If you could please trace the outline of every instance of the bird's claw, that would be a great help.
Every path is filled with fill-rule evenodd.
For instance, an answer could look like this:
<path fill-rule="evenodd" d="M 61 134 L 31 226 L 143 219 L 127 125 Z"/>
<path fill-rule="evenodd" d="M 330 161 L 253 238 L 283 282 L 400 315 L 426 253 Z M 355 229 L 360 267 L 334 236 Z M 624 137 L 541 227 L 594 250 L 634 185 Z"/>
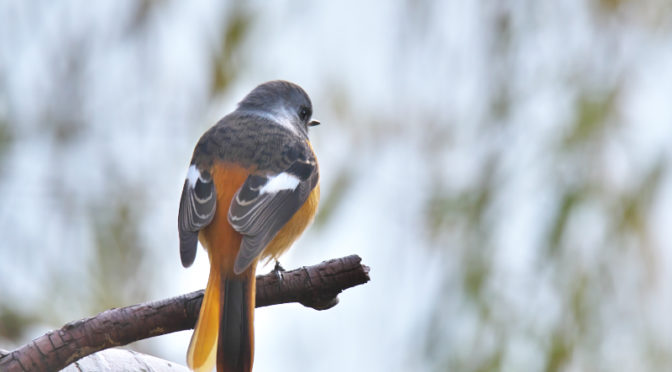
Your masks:
<path fill-rule="evenodd" d="M 272 271 L 276 276 L 277 280 L 281 281 L 283 278 L 283 273 L 286 271 L 276 259 L 276 263 L 273 270 Z"/>

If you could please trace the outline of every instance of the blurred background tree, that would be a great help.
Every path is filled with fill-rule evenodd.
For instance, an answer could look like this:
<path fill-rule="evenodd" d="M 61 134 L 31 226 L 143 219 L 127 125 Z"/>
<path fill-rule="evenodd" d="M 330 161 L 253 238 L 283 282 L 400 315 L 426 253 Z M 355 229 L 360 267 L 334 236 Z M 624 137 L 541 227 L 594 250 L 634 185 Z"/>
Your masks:
<path fill-rule="evenodd" d="M 193 147 L 201 133 L 230 110 L 243 95 L 262 81 L 280 78 L 299 82 L 313 98 L 316 115 L 324 124 L 311 132 L 322 168 L 323 199 L 316 224 L 282 262 L 288 268 L 357 252 L 372 269 L 372 282 L 345 295 L 338 307 L 321 314 L 292 304 L 258 311 L 256 367 L 260 370 L 380 371 L 669 370 L 672 366 L 672 253 L 668 248 L 671 215 L 672 81 L 672 6 L 663 0 L 538 2 L 529 0 L 487 1 L 257 2 L 112 1 L 89 3 L 74 1 L 54 2 L 0 2 L 0 280 L 0 348 L 11 348 L 63 323 L 114 307 L 165 297 L 204 287 L 208 261 L 199 253 L 194 269 L 184 270 L 179 263 L 175 224 L 180 188 Z M 183 364 L 189 332 L 138 343 L 135 348 Z"/>

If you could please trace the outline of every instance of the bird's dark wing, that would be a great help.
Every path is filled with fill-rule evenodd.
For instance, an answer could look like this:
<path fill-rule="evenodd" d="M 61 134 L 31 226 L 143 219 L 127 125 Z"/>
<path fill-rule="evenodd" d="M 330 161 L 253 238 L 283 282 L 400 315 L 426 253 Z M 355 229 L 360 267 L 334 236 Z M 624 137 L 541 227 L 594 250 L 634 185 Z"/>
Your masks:
<path fill-rule="evenodd" d="M 182 263 L 184 267 L 188 267 L 193 263 L 196 254 L 199 231 L 210 223 L 214 216 L 216 208 L 216 193 L 213 181 L 209 173 L 199 171 L 194 164 L 189 169 L 188 176 L 183 187 L 178 216 L 178 228 L 180 240 L 180 254 Z"/>
<path fill-rule="evenodd" d="M 233 228 L 244 236 L 234 266 L 234 272 L 238 274 L 244 271 L 272 240 L 281 228 L 285 225 L 304 203 L 317 183 L 319 175 L 317 165 L 313 157 L 305 159 L 296 159 L 289 168 L 279 173 L 269 174 L 251 174 L 234 196 L 228 214 L 228 219 Z"/>

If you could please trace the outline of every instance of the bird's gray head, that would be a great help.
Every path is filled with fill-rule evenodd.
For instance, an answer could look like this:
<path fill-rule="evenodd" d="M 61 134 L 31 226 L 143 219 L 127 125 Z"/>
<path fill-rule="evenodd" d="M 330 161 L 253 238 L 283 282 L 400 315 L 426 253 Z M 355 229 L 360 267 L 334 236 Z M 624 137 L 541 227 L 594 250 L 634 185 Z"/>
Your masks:
<path fill-rule="evenodd" d="M 312 104 L 306 92 L 299 86 L 287 81 L 277 80 L 264 83 L 258 86 L 254 89 L 238 104 L 238 111 L 247 111 L 255 113 L 270 119 L 278 124 L 307 137 L 308 127 L 318 125 L 320 121 L 311 120 L 312 114 Z"/>

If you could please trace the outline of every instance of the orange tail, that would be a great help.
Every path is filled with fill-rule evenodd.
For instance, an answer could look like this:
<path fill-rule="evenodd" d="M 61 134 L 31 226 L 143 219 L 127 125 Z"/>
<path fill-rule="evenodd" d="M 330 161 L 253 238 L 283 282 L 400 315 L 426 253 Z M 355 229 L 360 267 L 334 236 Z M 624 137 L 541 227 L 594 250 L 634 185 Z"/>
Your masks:
<path fill-rule="evenodd" d="M 214 366 L 216 357 L 218 372 L 248 372 L 252 370 L 254 351 L 254 316 L 256 285 L 255 269 L 256 263 L 239 276 L 223 275 L 217 270 L 211 269 L 209 278 L 199 316 L 189 347 L 187 357 L 188 366 L 196 372 L 210 372 Z"/>
<path fill-rule="evenodd" d="M 193 335 L 188 349 L 187 358 L 188 367 L 197 372 L 211 372 L 215 364 L 216 348 L 217 343 L 220 318 L 220 290 L 221 276 L 217 265 L 211 265 L 210 273 L 199 315 Z"/>
<path fill-rule="evenodd" d="M 221 290 L 222 301 L 220 311 L 220 321 L 217 354 L 217 372 L 248 372 L 252 370 L 254 351 L 254 329 L 253 322 L 254 318 L 256 277 L 255 273 L 256 263 L 239 276 L 230 276 L 222 279 Z"/>

